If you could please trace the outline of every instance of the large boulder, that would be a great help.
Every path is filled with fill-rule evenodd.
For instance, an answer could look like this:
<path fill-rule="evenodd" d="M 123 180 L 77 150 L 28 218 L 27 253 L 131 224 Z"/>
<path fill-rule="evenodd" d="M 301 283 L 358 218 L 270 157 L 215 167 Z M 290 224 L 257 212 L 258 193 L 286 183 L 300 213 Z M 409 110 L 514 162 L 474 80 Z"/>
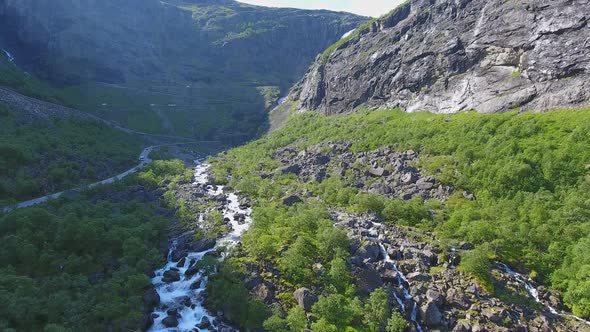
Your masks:
<path fill-rule="evenodd" d="M 179 323 L 178 320 L 178 318 L 174 315 L 169 315 L 162 320 L 162 324 L 168 328 L 170 328 L 177 327 Z"/>
<path fill-rule="evenodd" d="M 171 269 L 166 271 L 163 273 L 162 281 L 165 283 L 168 283 L 175 282 L 180 280 L 180 274 L 179 270 L 175 269 Z"/>
<path fill-rule="evenodd" d="M 195 252 L 201 252 L 214 248 L 216 244 L 216 240 L 214 239 L 205 239 L 195 243 L 191 246 L 191 250 Z"/>
<path fill-rule="evenodd" d="M 152 286 L 146 290 L 143 295 L 143 301 L 145 305 L 147 311 L 153 311 L 154 308 L 160 304 L 160 297 L 156 289 Z"/>
<path fill-rule="evenodd" d="M 442 321 L 443 316 L 436 304 L 432 302 L 428 302 L 420 307 L 420 317 L 424 324 L 430 328 L 434 328 L 440 325 Z"/>
<path fill-rule="evenodd" d="M 312 293 L 308 288 L 299 288 L 293 294 L 296 301 L 298 305 L 306 311 L 310 311 L 312 307 L 318 300 L 317 296 Z"/>

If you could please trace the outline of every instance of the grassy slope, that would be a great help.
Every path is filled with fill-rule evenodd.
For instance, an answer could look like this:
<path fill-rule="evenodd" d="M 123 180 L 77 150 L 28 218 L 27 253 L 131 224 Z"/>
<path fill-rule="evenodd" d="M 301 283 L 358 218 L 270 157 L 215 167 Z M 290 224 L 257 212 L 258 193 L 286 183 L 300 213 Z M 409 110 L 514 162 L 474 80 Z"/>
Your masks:
<path fill-rule="evenodd" d="M 426 172 L 455 187 L 457 194 L 438 209 L 430 220 L 418 218 L 402 221 L 405 225 L 435 230 L 442 242 L 459 240 L 472 242 L 490 257 L 530 270 L 540 281 L 564 291 L 564 299 L 577 315 L 590 316 L 590 283 L 586 274 L 590 266 L 587 253 L 590 248 L 590 177 L 587 166 L 590 162 L 590 111 L 586 110 L 518 114 L 514 113 L 488 115 L 475 113 L 466 113 L 454 115 L 436 115 L 428 113 L 406 114 L 395 110 L 329 117 L 312 114 L 294 116 L 286 127 L 246 146 L 230 151 L 228 155 L 214 160 L 217 179 L 224 179 L 229 172 L 233 176 L 230 184 L 274 204 L 281 197 L 281 193 L 299 191 L 306 188 L 321 196 L 318 185 L 302 183 L 291 177 L 279 177 L 274 180 L 264 180 L 253 174 L 273 172 L 280 164 L 272 158 L 273 150 L 293 143 L 300 148 L 320 142 L 333 141 L 352 141 L 354 151 L 368 151 L 383 146 L 390 146 L 400 150 L 415 149 L 423 156 L 419 166 Z M 252 230 L 258 239 L 275 234 L 255 220 Z M 463 190 L 473 191 L 478 199 L 472 202 L 462 197 Z M 355 209 L 355 198 L 347 198 L 339 203 Z M 246 251 L 254 252 L 246 240 Z M 278 254 L 270 247 L 270 256 Z"/>
<path fill-rule="evenodd" d="M 133 166 L 143 144 L 140 139 L 98 123 L 76 119 L 52 119 L 23 124 L 16 119 L 15 115 L 0 105 L 0 204 L 24 200 L 63 190 L 72 188 L 114 175 Z"/>

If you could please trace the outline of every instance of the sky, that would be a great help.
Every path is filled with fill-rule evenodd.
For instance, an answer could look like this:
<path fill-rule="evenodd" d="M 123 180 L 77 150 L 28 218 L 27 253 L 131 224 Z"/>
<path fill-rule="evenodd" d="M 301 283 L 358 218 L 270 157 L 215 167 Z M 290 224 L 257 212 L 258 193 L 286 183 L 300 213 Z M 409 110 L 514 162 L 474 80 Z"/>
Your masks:
<path fill-rule="evenodd" d="M 396 7 L 405 0 L 239 0 L 237 1 L 258 5 L 274 7 L 286 7 L 312 9 L 326 9 L 338 11 L 345 11 L 367 16 L 378 17 L 388 12 Z"/>

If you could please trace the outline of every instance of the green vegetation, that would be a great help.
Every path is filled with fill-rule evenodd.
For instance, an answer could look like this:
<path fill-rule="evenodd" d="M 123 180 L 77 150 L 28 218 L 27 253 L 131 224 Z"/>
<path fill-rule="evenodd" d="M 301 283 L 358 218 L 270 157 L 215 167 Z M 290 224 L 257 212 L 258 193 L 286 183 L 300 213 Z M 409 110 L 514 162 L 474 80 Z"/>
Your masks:
<path fill-rule="evenodd" d="M 333 259 L 346 257 L 346 251 L 330 255 L 318 249 L 322 242 L 317 240 L 322 232 L 325 215 L 324 205 L 337 206 L 354 211 L 371 210 L 381 214 L 388 222 L 411 226 L 434 231 L 442 242 L 467 241 L 476 245 L 476 251 L 466 253 L 462 269 L 476 278 L 490 291 L 489 259 L 498 259 L 516 268 L 530 270 L 537 280 L 563 291 L 566 304 L 578 315 L 588 317 L 590 306 L 588 275 L 590 264 L 588 257 L 590 229 L 590 110 L 558 111 L 547 113 L 518 113 L 492 114 L 464 113 L 450 116 L 425 113 L 408 114 L 394 110 L 388 111 L 362 112 L 347 116 L 327 117 L 311 113 L 294 116 L 283 129 L 213 160 L 216 178 L 244 191 L 258 200 L 252 230 L 243 238 L 248 259 L 277 262 L 284 282 L 296 285 L 315 285 L 319 288 L 339 293 L 342 288 L 339 283 L 315 277 L 310 269 L 299 268 L 311 262 L 320 262 L 329 271 Z M 254 174 L 272 174 L 281 164 L 272 158 L 277 148 L 289 145 L 301 149 L 322 142 L 349 141 L 353 152 L 370 151 L 386 145 L 400 151 L 411 149 L 418 151 L 421 157 L 418 168 L 455 188 L 456 194 L 444 203 L 432 202 L 389 200 L 379 196 L 360 193 L 346 185 L 346 177 L 333 177 L 321 183 L 303 183 L 294 176 L 280 175 L 264 179 Z M 276 203 L 284 193 L 306 193 L 321 197 L 321 202 L 288 208 Z M 463 190 L 473 192 L 477 198 L 473 202 L 462 197 Z M 313 222 L 307 224 L 305 213 L 313 214 Z M 331 322 L 319 319 L 318 326 L 328 326 Z"/>
<path fill-rule="evenodd" d="M 0 330 L 35 331 L 103 331 L 111 328 L 117 331 L 136 329 L 142 316 L 142 298 L 145 288 L 151 283 L 146 273 L 163 264 L 163 257 L 154 244 L 163 241 L 167 234 L 168 221 L 156 214 L 155 206 L 151 203 L 132 199 L 124 200 L 108 198 L 111 191 L 125 190 L 126 186 L 144 181 L 131 178 L 124 183 L 81 195 L 57 200 L 47 206 L 18 210 L 0 218 L 0 300 L 3 304 L 0 308 Z M 164 181 L 182 178 L 185 170 L 177 167 L 178 161 L 155 163 L 147 172 L 151 174 L 156 173 L 154 189 L 161 186 Z"/>
<path fill-rule="evenodd" d="M 342 38 L 333 44 L 324 51 L 321 56 L 320 59 L 324 64 L 332 54 L 350 41 L 358 38 L 365 33 L 370 29 L 372 25 L 393 15 L 400 10 L 411 3 L 407 0 L 388 13 L 384 15 L 379 18 L 375 18 L 365 23 L 355 30 L 350 34 L 344 38 Z"/>
<path fill-rule="evenodd" d="M 17 116 L 0 105 L 0 206 L 83 185 L 114 175 L 134 165 L 141 150 L 141 140 L 97 122 L 78 119 L 60 119 L 56 118 L 42 121 L 22 122 Z"/>

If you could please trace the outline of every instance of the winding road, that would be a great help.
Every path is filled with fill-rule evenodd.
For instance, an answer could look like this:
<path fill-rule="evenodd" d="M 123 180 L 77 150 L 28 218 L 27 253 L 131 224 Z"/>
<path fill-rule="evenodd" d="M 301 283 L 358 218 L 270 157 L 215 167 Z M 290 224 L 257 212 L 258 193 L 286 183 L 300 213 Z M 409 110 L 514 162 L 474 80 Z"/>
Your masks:
<path fill-rule="evenodd" d="M 8 213 L 17 209 L 24 208 L 44 203 L 50 200 L 56 199 L 67 193 L 78 192 L 82 192 L 103 185 L 111 184 L 126 177 L 131 174 L 137 173 L 137 172 L 153 162 L 153 160 L 149 158 L 150 153 L 155 149 L 161 147 L 181 145 L 198 143 L 201 141 L 192 141 L 194 142 L 173 143 L 171 144 L 157 145 L 146 147 L 139 156 L 140 163 L 134 167 L 124 172 L 112 177 L 87 185 L 44 196 L 26 201 L 20 202 L 2 209 L 2 213 Z"/>

